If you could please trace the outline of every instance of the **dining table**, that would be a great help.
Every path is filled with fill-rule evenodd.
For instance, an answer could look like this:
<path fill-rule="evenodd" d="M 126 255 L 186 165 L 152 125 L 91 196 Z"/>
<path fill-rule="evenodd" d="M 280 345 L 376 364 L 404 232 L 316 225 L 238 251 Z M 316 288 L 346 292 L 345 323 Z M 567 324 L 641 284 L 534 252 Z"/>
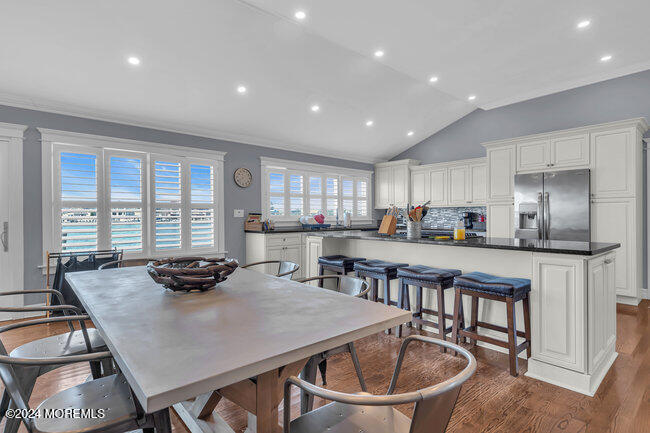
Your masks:
<path fill-rule="evenodd" d="M 240 268 L 210 290 L 199 292 L 174 292 L 153 281 L 144 266 L 69 273 L 65 277 L 107 345 L 142 409 L 148 414 L 172 406 L 191 433 L 233 433 L 232 429 L 215 411 L 217 403 L 224 397 L 248 411 L 247 433 L 279 433 L 278 407 L 283 397 L 283 386 L 288 377 L 299 374 L 312 356 L 409 321 L 412 314 L 404 310 L 310 285 Z"/>

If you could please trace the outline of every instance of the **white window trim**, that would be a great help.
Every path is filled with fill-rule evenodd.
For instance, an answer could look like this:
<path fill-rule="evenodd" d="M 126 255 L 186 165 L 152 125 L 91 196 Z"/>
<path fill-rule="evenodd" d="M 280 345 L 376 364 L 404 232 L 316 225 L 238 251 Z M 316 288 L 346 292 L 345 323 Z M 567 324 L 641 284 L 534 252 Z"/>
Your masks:
<path fill-rule="evenodd" d="M 323 176 L 322 193 L 322 202 L 327 201 L 326 186 L 326 176 L 335 176 L 339 177 L 338 186 L 338 201 L 339 209 L 342 210 L 342 184 L 341 179 L 345 177 L 357 180 L 362 178 L 367 180 L 367 190 L 366 203 L 367 209 L 365 218 L 352 214 L 352 224 L 365 224 L 373 222 L 371 205 L 372 195 L 372 170 L 367 170 L 344 168 L 334 166 L 300 162 L 288 160 L 264 157 L 260 157 L 262 178 L 261 187 L 262 219 L 273 219 L 278 225 L 289 225 L 298 223 L 298 217 L 289 215 L 279 216 L 269 216 L 269 194 L 268 175 L 269 171 L 280 170 L 285 171 L 285 193 L 288 187 L 288 174 L 298 172 L 304 176 L 303 183 L 304 193 L 303 209 L 306 214 L 310 203 L 307 192 L 309 176 L 318 175 Z M 326 217 L 327 224 L 336 222 L 336 217 Z M 288 201 L 288 194 L 285 198 L 285 207 Z M 340 222 L 344 216 L 340 213 Z M 285 213 L 290 210 L 286 207 Z M 355 198 L 355 211 L 356 209 L 356 196 Z"/>
<path fill-rule="evenodd" d="M 214 165 L 214 178 L 218 180 L 214 193 L 215 207 L 215 230 L 217 241 L 214 247 L 205 249 L 193 249 L 191 253 L 218 255 L 226 254 L 225 247 L 224 176 L 224 159 L 226 152 L 134 140 L 40 128 L 37 128 L 41 134 L 42 150 L 43 256 L 45 257 L 45 252 L 58 250 L 56 237 L 53 194 L 57 181 L 54 176 L 58 162 L 53 158 L 56 145 L 61 145 L 91 149 L 109 154 L 116 152 L 126 152 L 182 158 L 191 163 L 198 163 L 208 161 Z M 130 254 L 129 257 L 161 257 L 188 253 L 188 251 L 170 250 L 158 251 L 152 250 Z M 154 225 L 151 221 L 147 232 L 143 226 L 143 245 L 151 244 L 150 239 L 150 232 Z M 143 187 L 143 193 L 151 197 L 151 193 L 147 189 L 147 182 Z M 146 159 L 142 170 L 150 170 Z M 188 202 L 182 205 L 191 208 L 192 204 Z M 143 208 L 143 214 L 148 211 Z"/>

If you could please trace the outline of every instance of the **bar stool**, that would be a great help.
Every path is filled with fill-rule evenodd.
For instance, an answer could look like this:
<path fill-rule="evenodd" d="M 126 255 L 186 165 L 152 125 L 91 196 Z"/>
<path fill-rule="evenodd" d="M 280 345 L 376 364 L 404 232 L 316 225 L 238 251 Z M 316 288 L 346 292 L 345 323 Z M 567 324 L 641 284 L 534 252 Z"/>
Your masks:
<path fill-rule="evenodd" d="M 367 260 L 365 258 L 357 257 L 350 257 L 343 255 L 330 255 L 328 256 L 322 256 L 318 258 L 318 275 L 320 276 L 324 275 L 324 271 L 327 270 L 335 273 L 338 275 L 346 275 L 354 270 L 354 263 Z M 323 280 L 321 278 L 318 282 L 319 287 L 322 287 Z"/>
<path fill-rule="evenodd" d="M 459 337 L 469 337 L 473 347 L 478 340 L 506 348 L 509 352 L 510 375 L 518 376 L 518 354 L 526 349 L 527 357 L 531 357 L 531 347 L 529 294 L 531 289 L 531 283 L 530 279 L 500 277 L 478 272 L 472 272 L 454 278 L 455 295 L 452 340 L 457 343 Z M 478 321 L 478 298 L 505 302 L 507 310 L 507 328 L 486 322 Z M 460 324 L 457 313 L 462 305 L 462 295 L 470 295 L 472 300 L 470 326 L 466 328 Z M 478 326 L 508 334 L 508 342 L 499 340 L 483 335 L 478 335 Z M 524 311 L 524 332 L 517 331 L 516 326 L 515 303 L 521 299 Z M 516 336 L 524 337 L 525 341 L 517 346 Z"/>
<path fill-rule="evenodd" d="M 446 334 L 452 333 L 452 326 L 447 327 L 445 318 L 453 320 L 453 316 L 445 311 L 444 290 L 453 287 L 453 281 L 455 276 L 461 275 L 462 271 L 455 269 L 442 269 L 419 265 L 397 268 L 397 276 L 399 280 L 398 307 L 411 310 L 409 285 L 416 286 L 416 308 L 412 315 L 412 320 L 410 324 L 416 324 L 418 330 L 422 330 L 422 325 L 430 326 L 438 329 L 438 338 L 446 341 Z M 437 311 L 423 307 L 422 298 L 423 287 L 435 290 L 437 295 Z M 437 316 L 437 323 L 424 319 L 424 314 Z M 461 303 L 460 315 L 461 325 L 465 327 Z M 402 336 L 402 324 L 397 329 L 398 338 Z M 445 352 L 447 347 L 441 346 L 441 351 Z"/>
<path fill-rule="evenodd" d="M 408 263 L 396 263 L 373 259 L 354 263 L 354 269 L 357 277 L 370 279 L 371 293 L 370 299 L 374 302 L 382 302 L 387 305 L 397 305 L 397 303 L 390 300 L 390 281 L 397 278 L 397 268 L 402 267 L 407 267 Z M 384 293 L 384 298 L 379 298 L 378 293 L 379 280 L 383 281 Z M 388 329 L 385 333 L 390 334 L 392 330 Z"/>

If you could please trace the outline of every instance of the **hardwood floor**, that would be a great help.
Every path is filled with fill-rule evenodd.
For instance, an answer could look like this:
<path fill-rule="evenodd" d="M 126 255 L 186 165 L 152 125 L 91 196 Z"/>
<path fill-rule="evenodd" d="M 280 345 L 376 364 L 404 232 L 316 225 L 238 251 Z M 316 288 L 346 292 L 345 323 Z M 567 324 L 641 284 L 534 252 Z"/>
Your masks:
<path fill-rule="evenodd" d="M 521 362 L 519 378 L 509 376 L 507 355 L 480 348 L 475 349 L 479 367 L 474 377 L 467 382 L 463 388 L 448 428 L 450 432 L 650 432 L 650 302 L 646 300 L 637 307 L 619 305 L 617 315 L 617 349 L 619 356 L 593 398 L 525 377 L 526 362 Z M 423 387 L 453 375 L 463 367 L 463 361 L 450 355 L 440 353 L 437 349 L 414 344 L 406 357 L 397 391 L 411 390 Z M 356 345 L 370 392 L 381 393 L 386 391 L 401 341 L 394 336 L 381 333 L 361 340 Z M 33 408 L 47 396 L 84 381 L 89 373 L 87 365 L 79 364 L 57 369 L 39 378 L 30 403 Z M 351 392 L 358 391 L 358 382 L 349 356 L 342 354 L 330 360 L 328 367 L 328 388 Z M 42 336 L 66 332 L 65 324 L 39 326 L 3 334 L 2 340 L 9 351 L 14 347 Z M 245 411 L 223 399 L 216 409 L 237 432 L 244 431 L 246 423 Z M 183 433 L 187 431 L 172 411 L 173 429 Z M 292 416 L 299 414 L 298 392 L 294 391 Z M 398 408 L 410 415 L 411 405 Z M 325 404 L 317 398 L 316 407 Z"/>

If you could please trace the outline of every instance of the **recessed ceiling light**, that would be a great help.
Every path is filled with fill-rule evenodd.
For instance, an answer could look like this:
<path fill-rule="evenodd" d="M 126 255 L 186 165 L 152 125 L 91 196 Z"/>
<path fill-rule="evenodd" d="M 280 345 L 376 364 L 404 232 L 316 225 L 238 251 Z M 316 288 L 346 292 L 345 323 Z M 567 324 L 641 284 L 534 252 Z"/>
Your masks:
<path fill-rule="evenodd" d="M 366 124 L 366 126 L 370 127 L 374 125 L 374 121 L 372 120 L 367 120 L 365 124 Z"/>
<path fill-rule="evenodd" d="M 384 55 L 385 54 L 383 50 L 379 49 L 374 52 L 374 56 L 377 58 L 382 58 Z"/>
<path fill-rule="evenodd" d="M 605 55 L 600 58 L 601 63 L 602 62 L 606 62 L 611 60 L 612 59 L 612 55 Z"/>
<path fill-rule="evenodd" d="M 414 131 L 408 131 L 407 133 L 407 137 L 408 135 L 409 137 L 414 135 Z"/>
<path fill-rule="evenodd" d="M 319 112 L 320 110 L 320 106 L 315 104 L 311 106 L 311 111 L 314 112 Z"/>
<path fill-rule="evenodd" d="M 244 94 L 247 93 L 247 88 L 243 85 L 239 85 L 237 88 L 237 92 L 240 94 Z"/>
<path fill-rule="evenodd" d="M 139 58 L 134 56 L 129 56 L 127 60 L 129 64 L 136 66 L 140 64 L 141 62 Z"/>
<path fill-rule="evenodd" d="M 438 81 L 438 77 L 436 76 L 432 76 L 429 78 L 429 82 L 432 83 L 434 83 Z"/>
<path fill-rule="evenodd" d="M 591 24 L 590 20 L 582 20 L 584 21 L 580 21 L 577 25 L 578 30 L 579 29 L 583 29 L 587 27 Z"/>
<path fill-rule="evenodd" d="M 467 99 L 470 101 L 472 101 L 476 99 L 476 95 L 469 95 Z"/>
<path fill-rule="evenodd" d="M 306 17 L 307 16 L 305 12 L 301 10 L 299 10 L 294 13 L 294 17 L 299 20 L 304 20 Z"/>

